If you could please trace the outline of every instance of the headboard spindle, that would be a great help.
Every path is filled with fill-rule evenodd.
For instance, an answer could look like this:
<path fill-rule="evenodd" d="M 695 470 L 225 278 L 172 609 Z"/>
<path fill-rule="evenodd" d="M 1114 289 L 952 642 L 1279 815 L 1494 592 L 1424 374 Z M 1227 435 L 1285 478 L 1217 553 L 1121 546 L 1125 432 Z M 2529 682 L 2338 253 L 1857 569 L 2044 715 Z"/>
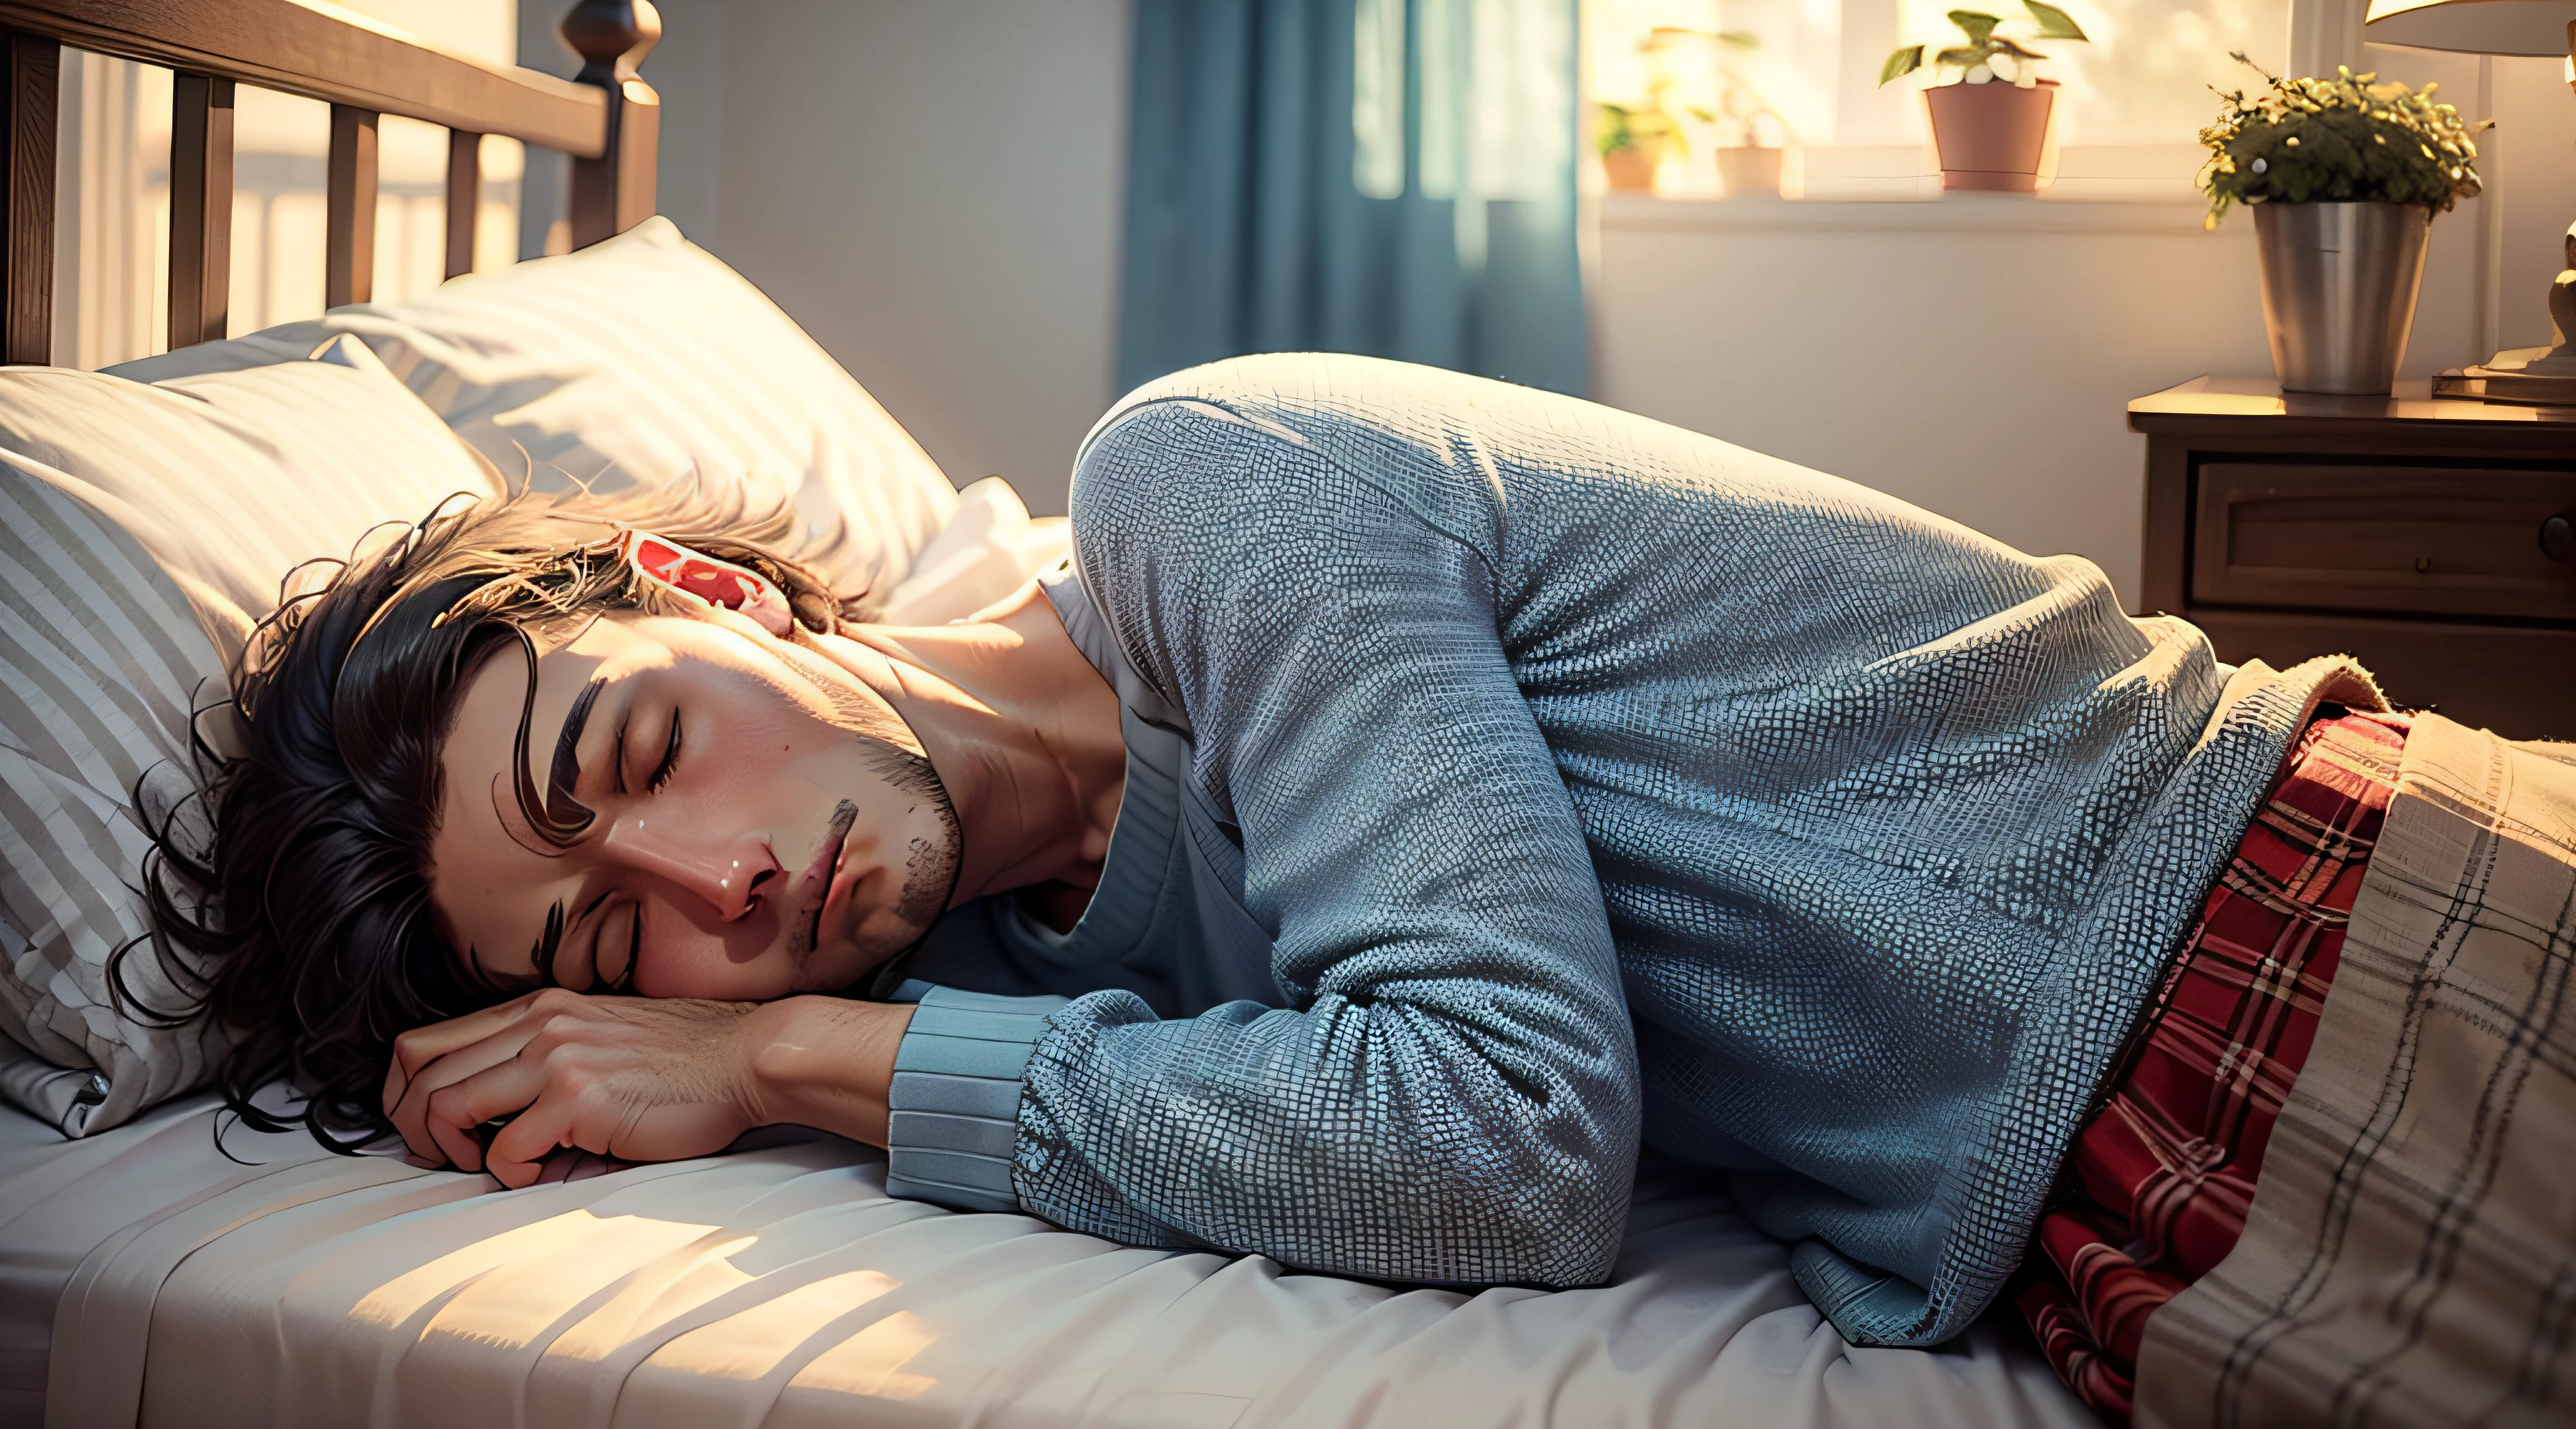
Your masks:
<path fill-rule="evenodd" d="M 575 163 L 569 227 L 576 247 L 630 228 L 653 213 L 660 100 L 636 70 L 662 32 L 651 0 L 578 0 L 562 31 L 586 63 L 578 82 L 442 51 L 396 30 L 311 0 L 0 0 L 0 324 L 0 362 L 45 364 L 51 357 L 61 59 L 64 46 L 163 67 L 174 73 L 168 340 L 173 349 L 228 335 L 235 92 L 242 83 L 332 105 L 324 291 L 333 306 L 372 296 L 378 118 L 390 112 L 450 129 L 444 273 L 470 272 L 481 192 L 480 139 L 492 133 L 568 153 Z"/>
<path fill-rule="evenodd" d="M 335 103 L 330 106 L 330 139 L 328 151 L 325 256 L 325 307 L 371 301 L 378 189 L 378 111 Z"/>
<path fill-rule="evenodd" d="M 230 256 L 229 250 L 234 171 L 235 81 L 182 71 L 173 76 L 170 164 L 170 228 L 168 298 L 168 343 L 172 349 L 228 336 Z"/>
<path fill-rule="evenodd" d="M 481 200 L 480 148 L 483 134 L 461 129 L 450 129 L 444 207 L 445 224 L 443 277 L 452 278 L 473 271 L 476 232 Z"/>
<path fill-rule="evenodd" d="M 0 234 L 6 242 L 5 274 L 0 280 L 0 360 L 13 364 L 50 362 L 60 53 L 59 42 L 36 34 L 13 30 L 0 33 L 0 78 L 7 90 L 0 97 L 0 167 Z"/>
<path fill-rule="evenodd" d="M 662 36 L 662 21 L 651 0 L 579 0 L 560 27 L 560 34 L 586 62 L 574 80 L 602 88 L 608 99 L 607 149 L 600 157 L 574 159 L 569 218 L 571 246 L 579 249 L 632 227 L 655 212 L 659 106 L 658 94 L 638 76 L 638 66 Z"/>

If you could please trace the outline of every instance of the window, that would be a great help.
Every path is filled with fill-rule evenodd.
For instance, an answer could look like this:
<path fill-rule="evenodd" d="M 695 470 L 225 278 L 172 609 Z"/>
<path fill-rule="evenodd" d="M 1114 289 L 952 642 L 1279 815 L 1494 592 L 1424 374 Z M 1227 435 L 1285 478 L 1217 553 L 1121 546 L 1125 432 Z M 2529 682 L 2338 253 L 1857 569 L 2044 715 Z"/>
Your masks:
<path fill-rule="evenodd" d="M 1778 188 L 1784 198 L 1903 199 L 1937 195 L 1941 184 L 1920 89 L 1932 80 L 1931 68 L 1880 87 L 1880 66 L 1898 45 L 1956 43 L 1944 0 L 1585 0 L 1585 67 L 1589 98 L 1677 132 L 1652 171 L 1652 189 L 1663 197 L 1722 198 L 1734 173 L 1740 188 L 1762 186 L 1765 169 L 1722 151 L 1747 145 L 1780 149 Z M 2189 199 L 2201 158 L 2195 135 L 2215 111 L 2210 86 L 2239 89 L 2253 76 L 2228 56 L 2238 49 L 2275 71 L 2289 64 L 2290 0 L 2060 0 L 2089 36 L 2089 43 L 2040 42 L 2042 76 L 2060 81 L 2052 141 L 2041 179 L 2052 198 Z M 1964 1 L 2013 21 L 2025 19 L 2018 0 Z"/>

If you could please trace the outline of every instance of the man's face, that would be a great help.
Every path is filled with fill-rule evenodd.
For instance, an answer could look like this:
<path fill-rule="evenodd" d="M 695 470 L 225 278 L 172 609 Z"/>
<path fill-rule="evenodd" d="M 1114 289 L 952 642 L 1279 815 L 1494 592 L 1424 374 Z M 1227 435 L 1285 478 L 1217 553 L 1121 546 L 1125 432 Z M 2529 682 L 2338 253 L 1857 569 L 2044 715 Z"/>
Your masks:
<path fill-rule="evenodd" d="M 620 617 L 601 620 L 540 658 L 528 742 L 531 777 L 558 819 L 574 800 L 594 817 L 566 849 L 547 842 L 522 814 L 510 768 L 527 685 L 524 659 L 506 646 L 470 675 L 443 756 L 445 786 L 429 876 L 433 918 L 453 950 L 502 987 L 628 988 L 645 996 L 753 1000 L 844 988 L 915 941 L 945 907 L 959 862 L 956 820 L 915 742 L 885 703 L 838 664 L 770 637 L 738 618 Z"/>

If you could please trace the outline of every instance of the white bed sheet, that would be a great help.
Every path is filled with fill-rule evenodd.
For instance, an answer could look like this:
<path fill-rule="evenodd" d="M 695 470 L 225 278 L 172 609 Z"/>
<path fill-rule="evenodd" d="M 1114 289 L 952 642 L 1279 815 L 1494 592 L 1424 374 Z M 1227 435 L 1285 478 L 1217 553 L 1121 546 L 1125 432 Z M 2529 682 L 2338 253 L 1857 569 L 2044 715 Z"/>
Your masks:
<path fill-rule="evenodd" d="M 1666 1170 L 1645 1175 L 1613 1285 L 1575 1292 L 1401 1290 L 1284 1270 L 1265 1258 L 1127 1249 L 1018 1216 L 960 1215 L 884 1196 L 878 1152 L 803 1132 L 730 1154 L 502 1193 L 487 1178 L 323 1154 L 302 1136 L 226 1135 L 239 1166 L 214 1149 L 215 1110 L 199 1097 L 78 1143 L 0 1126 L 0 1379 L 2 1419 L 33 1425 L 38 1364 L 47 1426 L 454 1425 L 471 1429 L 744 1425 L 1216 1426 L 1311 1425 L 2026 1425 L 2089 1429 L 2093 1422 L 2021 1338 L 1984 1324 L 1943 1352 L 1848 1348 L 1791 1284 L 1782 1248 L 1745 1225 L 1720 1194 Z"/>

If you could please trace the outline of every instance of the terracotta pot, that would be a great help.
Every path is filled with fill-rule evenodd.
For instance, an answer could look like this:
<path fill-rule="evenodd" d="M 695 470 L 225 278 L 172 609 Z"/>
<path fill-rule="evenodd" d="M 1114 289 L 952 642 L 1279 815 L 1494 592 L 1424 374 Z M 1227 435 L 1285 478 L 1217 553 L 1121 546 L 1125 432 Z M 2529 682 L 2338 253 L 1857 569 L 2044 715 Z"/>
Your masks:
<path fill-rule="evenodd" d="M 2027 90 L 2004 82 L 1943 84 L 1924 91 L 1933 124 L 1946 189 L 2035 194 L 2057 82 L 2042 80 Z"/>
<path fill-rule="evenodd" d="M 1633 142 L 1603 155 L 1602 161 L 1612 189 L 1620 191 L 1651 191 L 1660 156 L 1658 147 L 1644 143 Z"/>
<path fill-rule="evenodd" d="M 1715 152 L 1717 171 L 1728 197 L 1777 197 L 1780 191 L 1782 149 L 1743 146 L 1717 148 Z"/>

